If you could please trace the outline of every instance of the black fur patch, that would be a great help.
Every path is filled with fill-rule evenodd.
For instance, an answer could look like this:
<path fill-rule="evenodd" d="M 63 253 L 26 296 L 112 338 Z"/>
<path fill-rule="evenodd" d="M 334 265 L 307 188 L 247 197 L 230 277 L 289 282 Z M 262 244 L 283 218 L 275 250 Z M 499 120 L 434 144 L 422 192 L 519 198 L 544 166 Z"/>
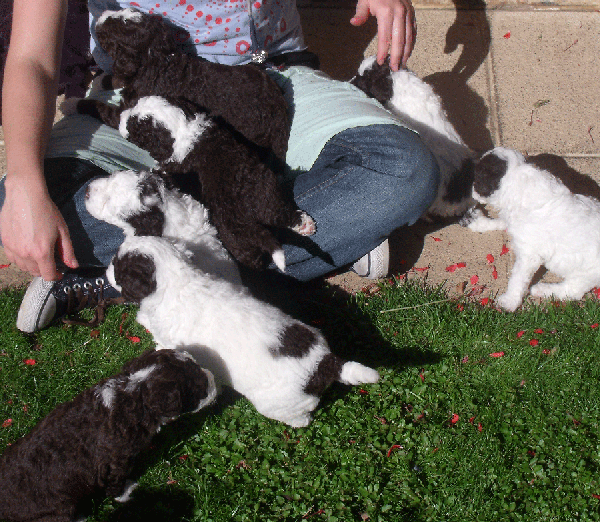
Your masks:
<path fill-rule="evenodd" d="M 126 301 L 139 304 L 142 300 L 155 292 L 157 287 L 155 276 L 156 267 L 153 260 L 149 256 L 134 252 L 130 252 L 121 256 L 117 256 L 113 261 L 114 269 L 114 277 L 116 282 L 121 288 L 121 294 Z"/>
<path fill-rule="evenodd" d="M 134 228 L 136 236 L 156 236 L 161 237 L 163 232 L 165 220 L 164 212 L 156 206 L 151 206 L 144 212 L 130 216 L 130 217 L 125 220 Z"/>
<path fill-rule="evenodd" d="M 334 354 L 329 353 L 321 360 L 316 371 L 305 385 L 304 390 L 307 394 L 319 397 L 332 383 L 338 380 L 344 361 Z"/>
<path fill-rule="evenodd" d="M 299 323 L 295 323 L 287 327 L 286 327 L 281 338 L 281 345 L 277 354 L 281 356 L 287 356 L 297 358 L 301 358 L 308 354 L 311 348 L 315 343 L 317 339 L 315 333 L 305 326 Z"/>
<path fill-rule="evenodd" d="M 474 167 L 472 159 L 468 159 L 463 162 L 460 170 L 454 172 L 448 184 L 446 192 L 443 197 L 443 200 L 452 203 L 460 203 L 470 196 L 472 192 L 474 177 Z"/>
<path fill-rule="evenodd" d="M 475 163 L 474 170 L 474 176 L 473 187 L 476 192 L 482 196 L 487 198 L 499 188 L 502 177 L 506 174 L 507 168 L 507 162 L 494 154 L 488 154 Z"/>
<path fill-rule="evenodd" d="M 393 82 L 391 76 L 391 70 L 387 61 L 383 65 L 379 65 L 376 61 L 370 69 L 365 70 L 363 74 L 354 78 L 350 82 L 364 92 L 370 97 L 374 98 L 382 104 L 390 100 L 393 94 Z"/>
<path fill-rule="evenodd" d="M 142 118 L 134 116 L 128 119 L 126 126 L 128 133 L 127 140 L 139 147 L 149 152 L 156 161 L 161 163 L 167 161 L 173 154 L 175 140 L 168 129 L 159 122 L 155 121 L 150 115 Z"/>

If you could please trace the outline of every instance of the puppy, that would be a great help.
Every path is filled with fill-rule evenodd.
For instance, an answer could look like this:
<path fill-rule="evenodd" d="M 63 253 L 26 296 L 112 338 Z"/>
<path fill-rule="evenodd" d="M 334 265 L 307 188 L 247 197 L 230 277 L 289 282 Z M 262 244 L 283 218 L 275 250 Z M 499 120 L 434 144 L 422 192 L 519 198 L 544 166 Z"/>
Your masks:
<path fill-rule="evenodd" d="M 498 147 L 487 153 L 476 163 L 474 173 L 473 196 L 479 203 L 492 205 L 498 212 L 498 219 L 481 217 L 470 224 L 469 229 L 480 231 L 506 229 L 511 238 L 511 243 L 516 258 L 509 280 L 506 292 L 496 300 L 500 307 L 510 311 L 516 310 L 522 302 L 534 274 L 543 265 L 550 271 L 563 278 L 562 282 L 551 284 L 540 282 L 531 287 L 530 292 L 533 296 L 547 298 L 552 296 L 562 300 L 580 300 L 587 291 L 600 285 L 600 202 L 594 198 L 573 193 L 557 178 L 549 172 L 527 162 L 523 155 L 514 150 Z"/>
<path fill-rule="evenodd" d="M 380 65 L 376 62 L 376 57 L 372 56 L 365 59 L 360 65 L 357 76 L 350 81 L 371 97 L 376 99 L 386 108 L 395 114 L 410 128 L 418 133 L 423 141 L 434 155 L 440 168 L 440 184 L 437 197 L 426 213 L 425 218 L 431 220 L 458 216 L 462 216 L 476 204 L 471 197 L 474 154 L 464 142 L 448 119 L 440 99 L 430 86 L 406 69 L 393 72 L 387 63 Z"/>
<path fill-rule="evenodd" d="M 216 229 L 209 221 L 209 214 L 206 208 L 196 200 L 172 187 L 156 172 L 116 171 L 108 177 L 98 178 L 90 183 L 86 191 L 86 209 L 94 217 L 112 224 L 124 230 L 125 234 L 144 236 L 149 235 L 166 237 L 181 243 L 189 254 L 191 262 L 205 272 L 218 276 L 234 283 L 242 283 L 237 265 L 218 239 Z"/>
<path fill-rule="evenodd" d="M 95 26 L 95 32 L 98 43 L 112 59 L 113 79 L 122 89 L 123 104 L 130 106 L 132 101 L 145 96 L 153 95 L 184 99 L 208 111 L 215 116 L 221 117 L 251 142 L 268 151 L 272 151 L 281 162 L 285 160 L 290 127 L 287 106 L 282 91 L 266 71 L 253 64 L 234 66 L 213 63 L 198 57 L 181 52 L 177 42 L 177 30 L 161 17 L 143 13 L 131 7 L 118 11 L 106 11 L 98 20 Z"/>
<path fill-rule="evenodd" d="M 125 501 L 133 488 L 126 485 L 126 479 L 132 469 L 136 456 L 149 446 L 152 438 L 163 425 L 186 413 L 195 412 L 211 403 L 217 394 L 212 373 L 199 367 L 187 353 L 167 350 L 147 352 L 126 364 L 120 373 L 95 385 L 68 402 L 61 404 L 47 416 L 27 435 L 6 449 L 0 460 L 0 519 L 13 522 L 36 521 L 68 522 L 74 520 L 81 501 L 93 495 L 103 492 L 109 496 L 122 496 L 116 500 Z"/>
<path fill-rule="evenodd" d="M 312 235 L 317 227 L 309 215 L 299 209 L 293 199 L 285 197 L 274 172 L 263 162 L 255 148 L 244 142 L 225 124 L 220 124 L 203 112 L 197 112 L 191 104 L 178 99 L 176 106 L 164 97 L 151 96 L 139 98 L 130 108 L 105 106 L 97 115 L 112 126 L 118 119 L 120 134 L 147 151 L 159 162 L 159 169 L 172 179 L 175 184 L 202 201 L 209 208 L 211 220 L 217 229 L 222 243 L 239 262 L 255 269 L 261 269 L 272 259 L 281 270 L 285 271 L 285 257 L 282 248 L 270 228 L 288 228 L 302 235 Z M 70 109 L 85 113 L 90 100 L 70 102 Z"/>
<path fill-rule="evenodd" d="M 296 427 L 307 426 L 321 395 L 332 382 L 337 381 L 348 384 L 373 383 L 379 379 L 378 372 L 355 362 L 345 362 L 331 352 L 323 336 L 319 331 L 288 316 L 278 309 L 254 298 L 246 288 L 214 277 L 192 266 L 178 245 L 159 237 L 143 237 L 128 235 L 107 270 L 107 278 L 129 302 L 140 303 L 137 320 L 152 333 L 157 343 L 164 348 L 183 349 L 191 353 L 200 365 L 211 369 L 218 383 L 230 386 L 250 400 L 260 414 Z"/>

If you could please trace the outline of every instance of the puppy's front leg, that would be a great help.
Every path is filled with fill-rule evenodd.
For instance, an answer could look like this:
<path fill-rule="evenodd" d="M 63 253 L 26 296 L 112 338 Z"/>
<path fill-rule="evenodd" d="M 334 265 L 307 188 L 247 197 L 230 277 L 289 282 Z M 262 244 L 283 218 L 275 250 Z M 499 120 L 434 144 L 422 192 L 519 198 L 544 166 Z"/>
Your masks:
<path fill-rule="evenodd" d="M 541 258 L 538 256 L 524 255 L 517 252 L 517 257 L 510 276 L 506 292 L 497 299 L 497 305 L 508 311 L 514 312 L 519 307 L 522 302 L 531 280 L 535 272 L 541 265 Z"/>
<path fill-rule="evenodd" d="M 467 213 L 460 221 L 460 225 L 468 228 L 472 231 L 481 233 L 485 232 L 506 230 L 506 224 L 501 218 L 491 218 L 485 215 L 480 209 L 474 208 Z"/>

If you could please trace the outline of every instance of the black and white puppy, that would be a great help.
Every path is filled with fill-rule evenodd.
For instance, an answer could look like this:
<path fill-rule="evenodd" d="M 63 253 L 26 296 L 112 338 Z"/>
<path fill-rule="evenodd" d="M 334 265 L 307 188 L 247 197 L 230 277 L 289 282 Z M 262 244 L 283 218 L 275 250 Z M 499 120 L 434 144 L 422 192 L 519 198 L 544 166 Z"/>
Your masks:
<path fill-rule="evenodd" d="M 251 142 L 275 154 L 280 161 L 284 161 L 289 137 L 289 120 L 286 101 L 280 88 L 265 70 L 253 64 L 230 66 L 210 62 L 196 56 L 181 52 L 177 42 L 177 29 L 168 23 L 163 17 L 144 13 L 132 8 L 117 11 L 107 11 L 99 18 L 94 28 L 98 43 L 113 60 L 112 73 L 119 87 L 123 87 L 122 96 L 124 104 L 130 106 L 132 101 L 145 96 L 156 95 L 186 100 L 209 111 L 212 115 L 221 117 Z"/>
<path fill-rule="evenodd" d="M 174 103 L 158 95 L 139 98 L 131 108 L 106 106 L 100 114 L 108 124 L 118 120 L 120 133 L 130 141 L 148 151 L 159 164 L 159 169 L 172 179 L 173 183 L 202 201 L 209 210 L 211 222 L 215 225 L 222 243 L 239 262 L 255 269 L 263 268 L 272 259 L 281 270 L 285 271 L 285 259 L 282 247 L 270 228 L 288 228 L 302 235 L 312 235 L 317 227 L 309 215 L 299 209 L 292 197 L 285 196 L 274 172 L 264 163 L 256 149 L 237 137 L 227 125 L 220 124 L 203 112 L 198 111 L 181 100 Z M 79 100 L 70 106 L 79 112 L 91 100 Z M 117 116 L 107 116 L 114 112 Z"/>
<path fill-rule="evenodd" d="M 440 98 L 429 85 L 416 76 L 413 72 L 403 69 L 392 71 L 387 63 L 379 65 L 374 55 L 365 59 L 360 66 L 357 74 L 351 82 L 396 115 L 410 128 L 418 133 L 423 141 L 435 156 L 440 168 L 440 184 L 436 200 L 432 204 L 424 217 L 430 220 L 449 217 L 462 216 L 476 204 L 471 197 L 474 153 L 464 142 L 448 119 Z"/>
<path fill-rule="evenodd" d="M 356 362 L 346 362 L 331 352 L 323 336 L 317 329 L 310 327 L 252 296 L 246 288 L 207 274 L 192 265 L 185 252 L 166 238 L 128 235 L 107 270 L 107 278 L 129 302 L 139 303 L 137 320 L 150 331 L 162 348 L 183 349 L 190 353 L 200 365 L 212 371 L 218 383 L 230 386 L 250 400 L 260 414 L 296 427 L 307 426 L 321 395 L 334 380 L 351 385 L 378 382 L 379 372 Z"/>
<path fill-rule="evenodd" d="M 218 239 L 215 227 L 210 223 L 208 210 L 192 197 L 168 185 L 160 175 L 154 172 L 138 171 L 116 171 L 109 176 L 93 180 L 88 186 L 86 193 L 86 209 L 94 217 L 112 224 L 124 230 L 125 234 L 144 236 L 162 236 L 178 242 L 189 252 L 191 262 L 205 272 L 225 279 L 233 283 L 242 283 L 238 266 Z"/>
<path fill-rule="evenodd" d="M 132 469 L 136 456 L 149 446 L 152 438 L 163 425 L 186 413 L 195 412 L 211 403 L 217 394 L 212 373 L 203 369 L 185 352 L 165 350 L 147 352 L 127 363 L 119 374 L 99 382 L 70 401 L 60 405 L 43 419 L 30 433 L 7 448 L 0 458 L 0 520 L 13 522 L 38 521 L 69 522 L 75 519 L 81 501 L 92 495 L 104 492 L 108 496 L 118 497 L 118 501 L 126 501 L 133 487 L 125 482 Z"/>
<path fill-rule="evenodd" d="M 480 216 L 468 225 L 471 230 L 481 232 L 506 229 L 510 236 L 515 259 L 506 292 L 497 299 L 497 305 L 512 312 L 520 306 L 536 271 L 543 265 L 551 272 L 563 278 L 561 282 L 552 284 L 540 282 L 531 287 L 530 292 L 533 296 L 548 298 L 552 296 L 562 300 L 580 300 L 586 292 L 600 285 L 600 201 L 592 197 L 572 193 L 560 180 L 551 173 L 528 162 L 522 154 L 515 150 L 499 147 L 487 153 L 476 163 L 474 173 L 473 196 L 479 203 L 491 205 L 498 213 L 498 218 L 494 219 Z"/>

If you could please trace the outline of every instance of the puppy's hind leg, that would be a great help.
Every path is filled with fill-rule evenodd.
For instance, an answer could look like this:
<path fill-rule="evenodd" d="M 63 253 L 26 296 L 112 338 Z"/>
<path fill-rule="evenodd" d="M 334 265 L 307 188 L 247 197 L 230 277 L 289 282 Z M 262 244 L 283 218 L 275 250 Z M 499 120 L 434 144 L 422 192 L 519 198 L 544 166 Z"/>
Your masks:
<path fill-rule="evenodd" d="M 545 283 L 541 282 L 531 287 L 530 292 L 532 296 L 547 298 L 554 297 L 561 300 L 580 300 L 586 292 L 590 290 L 595 285 L 588 279 L 572 277 L 558 283 Z"/>

